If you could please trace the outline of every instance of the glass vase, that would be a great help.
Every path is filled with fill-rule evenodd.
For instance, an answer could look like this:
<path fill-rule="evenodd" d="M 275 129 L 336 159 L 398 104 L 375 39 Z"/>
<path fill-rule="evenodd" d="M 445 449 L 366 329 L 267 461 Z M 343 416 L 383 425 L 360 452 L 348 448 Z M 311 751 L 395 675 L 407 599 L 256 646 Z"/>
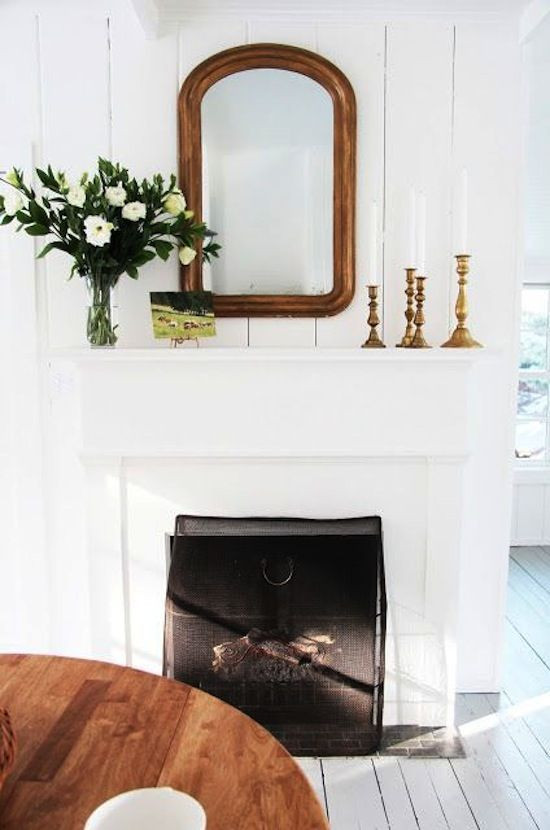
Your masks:
<path fill-rule="evenodd" d="M 90 277 L 86 279 L 88 291 L 87 336 L 89 344 L 93 347 L 114 347 L 117 341 L 115 311 L 113 300 L 113 285 L 104 285 Z"/>

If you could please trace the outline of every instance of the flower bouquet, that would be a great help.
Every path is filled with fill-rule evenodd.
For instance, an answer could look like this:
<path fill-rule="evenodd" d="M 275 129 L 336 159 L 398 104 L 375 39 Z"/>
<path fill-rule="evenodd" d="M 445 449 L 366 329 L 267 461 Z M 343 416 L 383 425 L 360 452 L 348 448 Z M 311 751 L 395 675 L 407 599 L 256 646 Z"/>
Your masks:
<path fill-rule="evenodd" d="M 5 225 L 15 220 L 31 236 L 54 237 L 38 254 L 39 259 L 55 249 L 70 255 L 73 260 L 69 278 L 76 274 L 85 279 L 90 297 L 87 325 L 87 340 L 94 346 L 113 346 L 118 338 L 111 311 L 111 291 L 123 273 L 136 280 L 139 268 L 156 257 L 166 260 L 175 246 L 179 249 L 179 259 L 184 266 L 191 264 L 200 248 L 204 261 L 218 256 L 220 245 L 213 241 L 214 233 L 203 223 L 195 221 L 193 210 L 188 210 L 184 195 L 176 186 L 175 175 L 167 182 L 158 174 L 140 183 L 118 164 L 99 158 L 97 171 L 93 177 L 83 174 L 77 183 L 70 182 L 64 173 L 55 173 L 50 166 L 45 170 L 37 169 L 36 174 L 44 189 L 44 195 L 38 196 L 32 186 L 25 183 L 22 171 L 13 168 L 2 180 L 12 188 L 0 198 L 0 224 Z"/>

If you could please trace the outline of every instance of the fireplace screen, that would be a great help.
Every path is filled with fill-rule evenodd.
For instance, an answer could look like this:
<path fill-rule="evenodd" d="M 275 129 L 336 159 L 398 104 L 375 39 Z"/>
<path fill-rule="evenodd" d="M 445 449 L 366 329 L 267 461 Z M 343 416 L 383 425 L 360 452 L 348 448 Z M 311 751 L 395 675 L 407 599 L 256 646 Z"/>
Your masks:
<path fill-rule="evenodd" d="M 164 674 L 200 688 L 236 706 L 268 728 L 295 755 L 331 755 L 371 753 L 377 746 L 381 735 L 384 672 L 385 600 L 381 523 L 378 517 L 342 520 L 205 518 L 178 516 L 172 542 L 166 606 Z"/>

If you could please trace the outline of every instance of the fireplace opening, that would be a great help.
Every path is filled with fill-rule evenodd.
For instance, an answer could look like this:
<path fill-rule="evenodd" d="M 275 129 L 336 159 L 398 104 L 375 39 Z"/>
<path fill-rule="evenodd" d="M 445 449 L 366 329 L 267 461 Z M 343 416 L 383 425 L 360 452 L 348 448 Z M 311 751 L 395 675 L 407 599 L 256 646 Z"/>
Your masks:
<path fill-rule="evenodd" d="M 386 611 L 381 523 L 380 517 L 330 520 L 292 519 L 244 519 L 178 516 L 172 543 L 166 602 L 164 674 L 202 689 L 234 705 L 268 728 L 295 755 L 367 754 L 376 750 L 381 740 L 384 675 L 384 651 Z"/>

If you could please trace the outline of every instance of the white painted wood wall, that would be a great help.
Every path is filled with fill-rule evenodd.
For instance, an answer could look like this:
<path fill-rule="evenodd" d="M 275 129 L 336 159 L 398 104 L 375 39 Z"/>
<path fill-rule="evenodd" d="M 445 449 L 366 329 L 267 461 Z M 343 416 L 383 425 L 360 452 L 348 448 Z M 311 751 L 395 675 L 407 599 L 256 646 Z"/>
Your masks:
<path fill-rule="evenodd" d="M 318 51 L 341 67 L 353 84 L 358 102 L 357 270 L 359 287 L 352 305 L 342 314 L 329 319 L 220 320 L 218 336 L 209 346 L 358 346 L 365 334 L 366 212 L 372 199 L 383 205 L 385 230 L 381 279 L 384 285 L 384 334 L 389 344 L 397 343 L 403 328 L 403 291 L 409 186 L 424 190 L 428 199 L 427 293 L 427 336 L 436 345 L 447 337 L 455 293 L 452 253 L 452 191 L 457 172 L 466 165 L 471 178 L 472 324 L 480 338 L 493 346 L 508 345 L 514 316 L 519 55 L 516 23 L 510 19 L 398 19 L 386 23 L 379 18 L 329 22 L 223 18 L 190 21 L 148 41 L 129 3 L 117 0 L 111 3 L 5 3 L 0 12 L 4 44 L 0 61 L 4 122 L 16 162 L 32 143 L 35 161 L 67 169 L 73 176 L 93 165 L 98 153 L 122 160 L 138 176 L 177 170 L 177 91 L 189 71 L 201 60 L 221 49 L 258 40 L 287 43 Z M 84 286 L 77 280 L 66 282 L 67 262 L 61 254 L 48 256 L 39 279 L 47 284 L 47 347 L 84 346 Z M 143 269 L 138 282 L 123 277 L 119 287 L 120 346 L 158 346 L 151 334 L 148 291 L 178 287 L 178 268 L 174 257 L 168 265 L 156 261 Z"/>
<path fill-rule="evenodd" d="M 550 471 L 546 468 L 538 469 L 516 469 L 514 476 L 514 481 L 511 542 L 513 546 L 528 545 L 550 545 Z"/>
<path fill-rule="evenodd" d="M 304 46 L 330 58 L 348 75 L 358 101 L 358 152 L 357 293 L 351 306 L 338 317 L 315 320 L 225 319 L 218 322 L 219 337 L 204 348 L 280 346 L 357 347 L 365 337 L 366 213 L 373 198 L 385 209 L 382 267 L 384 337 L 392 345 L 402 334 L 408 191 L 411 185 L 426 192 L 428 203 L 427 271 L 429 275 L 426 334 L 435 346 L 447 337 L 456 292 L 452 258 L 453 184 L 461 167 L 469 168 L 471 185 L 471 323 L 477 337 L 500 355 L 486 385 L 486 401 L 480 399 L 468 417 L 485 420 L 491 462 L 479 478 L 472 508 L 483 512 L 489 532 L 481 528 L 475 545 L 469 546 L 472 569 L 482 565 L 480 580 L 495 582 L 494 607 L 498 607 L 505 579 L 510 506 L 513 392 L 515 371 L 517 186 L 520 162 L 519 135 L 520 54 L 516 21 L 509 17 L 404 17 L 387 20 L 366 15 L 324 21 L 307 15 L 205 17 L 163 27 L 160 38 L 147 40 L 127 0 L 94 3 L 9 1 L 0 7 L 0 111 L 3 115 L 0 138 L 5 157 L 17 164 L 51 164 L 75 175 L 93 166 L 98 153 L 123 162 L 138 176 L 177 169 L 176 93 L 195 63 L 225 47 L 265 40 Z M 26 396 L 16 395 L 5 450 L 12 460 L 20 442 L 19 421 L 29 404 L 38 422 L 29 427 L 29 447 L 38 447 L 25 469 L 42 492 L 45 511 L 43 531 L 38 527 L 34 556 L 47 574 L 46 608 L 35 636 L 36 646 L 59 650 L 59 621 L 74 562 L 58 556 L 59 540 L 83 527 L 85 506 L 75 497 L 76 489 L 55 490 L 56 510 L 50 504 L 51 485 L 79 478 L 78 458 L 61 460 L 65 426 L 74 423 L 62 379 L 47 370 L 53 350 L 85 345 L 85 291 L 80 281 L 66 282 L 67 260 L 54 254 L 32 267 L 11 241 L 6 269 L 9 281 L 25 298 L 24 315 L 12 317 L 6 349 L 30 342 L 39 379 L 29 381 Z M 178 268 L 173 262 L 148 264 L 137 282 L 124 278 L 118 288 L 120 347 L 163 347 L 152 339 L 148 291 L 178 288 Z M 405 417 L 415 401 L 395 388 L 395 409 Z M 63 650 L 77 649 L 78 632 L 67 631 Z M 500 627 L 500 615 L 491 612 L 490 626 Z M 19 641 L 28 645 L 30 637 L 21 633 Z M 45 464 L 38 473 L 37 457 Z M 472 594 L 472 603 L 484 601 Z"/>

